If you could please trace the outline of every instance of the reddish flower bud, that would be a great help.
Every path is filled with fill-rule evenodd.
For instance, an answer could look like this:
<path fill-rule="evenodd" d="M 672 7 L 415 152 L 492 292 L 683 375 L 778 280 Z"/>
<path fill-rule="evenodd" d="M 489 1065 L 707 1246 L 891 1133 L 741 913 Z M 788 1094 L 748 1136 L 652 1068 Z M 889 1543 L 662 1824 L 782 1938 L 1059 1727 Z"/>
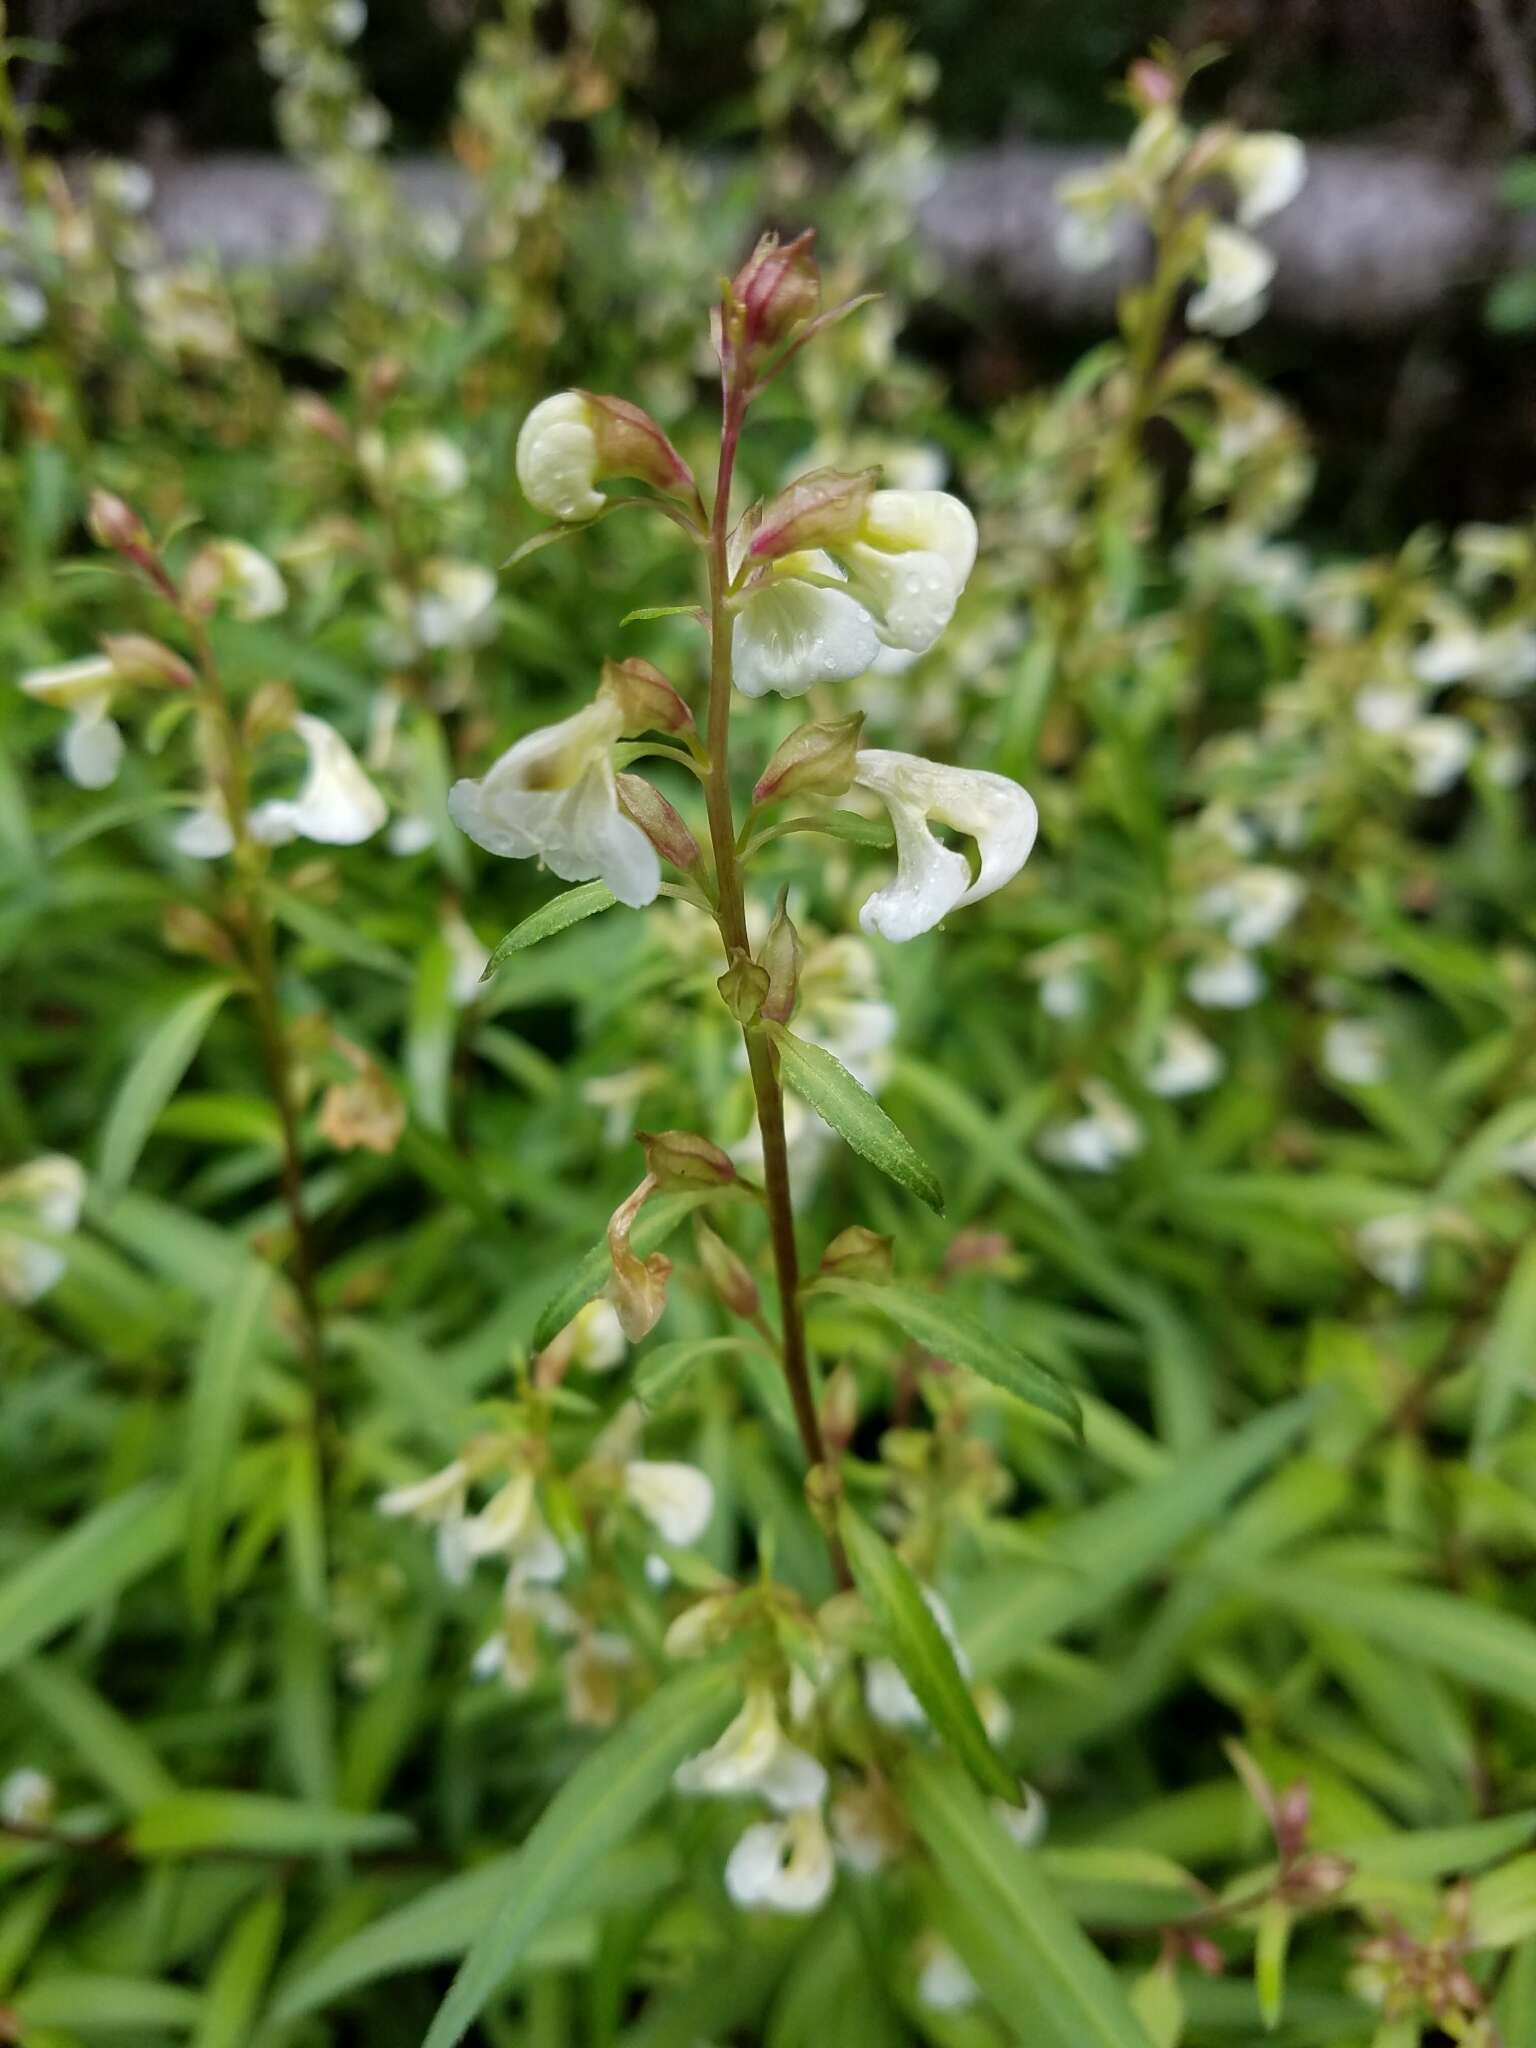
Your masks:
<path fill-rule="evenodd" d="M 620 661 L 604 661 L 599 692 L 615 704 L 623 716 L 622 735 L 633 735 L 653 730 L 675 732 L 694 728 L 694 718 L 685 701 L 659 669 L 639 656 Z"/>
<path fill-rule="evenodd" d="M 580 391 L 579 395 L 589 409 L 588 418 L 595 445 L 597 477 L 636 477 L 666 494 L 693 500 L 698 493 L 692 471 L 657 423 L 641 407 L 619 397 Z"/>
<path fill-rule="evenodd" d="M 791 483 L 763 508 L 747 553 L 755 560 L 769 560 L 789 553 L 844 544 L 856 538 L 881 474 L 877 467 L 850 474 L 827 468 L 812 471 Z"/>
<path fill-rule="evenodd" d="M 661 857 L 685 872 L 695 871 L 702 860 L 701 849 L 685 821 L 672 804 L 643 777 L 621 772 L 616 778 L 618 797 L 623 809 L 645 834 Z"/>
<path fill-rule="evenodd" d="M 774 754 L 753 791 L 753 801 L 759 803 L 803 792 L 829 796 L 842 794 L 852 785 L 863 722 L 862 712 L 841 721 L 806 723 L 791 733 Z"/>
<path fill-rule="evenodd" d="M 808 229 L 786 245 L 772 232 L 761 237 L 753 253 L 731 284 L 731 298 L 740 312 L 742 341 L 747 353 L 778 344 L 818 311 L 820 300 L 819 271 L 813 253 L 815 231 Z"/>
<path fill-rule="evenodd" d="M 818 1270 L 823 1277 L 881 1282 L 890 1279 L 893 1271 L 893 1239 L 859 1225 L 852 1225 L 841 1232 L 827 1245 Z"/>
<path fill-rule="evenodd" d="M 1128 76 L 1128 91 L 1135 105 L 1142 111 L 1173 104 L 1177 100 L 1179 88 L 1177 79 L 1167 67 L 1149 58 L 1138 59 L 1131 67 Z"/>
<path fill-rule="evenodd" d="M 737 1179 L 735 1165 L 720 1148 L 704 1137 L 687 1131 L 673 1130 L 661 1133 L 639 1132 L 637 1138 L 645 1153 L 648 1170 L 658 1189 L 669 1192 L 730 1185 Z"/>
<path fill-rule="evenodd" d="M 750 1320 L 760 1309 L 759 1290 L 749 1270 L 739 1256 L 709 1225 L 701 1216 L 696 1216 L 694 1223 L 695 1246 L 700 1265 L 712 1290 L 723 1305 L 734 1314 Z"/>
<path fill-rule="evenodd" d="M 316 394 L 302 390 L 292 398 L 290 410 L 294 424 L 302 430 L 328 440 L 343 448 L 349 445 L 350 436 L 346 423 L 334 408 Z"/>
<path fill-rule="evenodd" d="M 88 525 L 93 537 L 99 545 L 137 558 L 150 551 L 150 535 L 138 514 L 121 498 L 109 492 L 99 489 L 92 492 L 89 505 Z"/>
<path fill-rule="evenodd" d="M 138 634 L 109 634 L 102 637 L 101 645 L 119 679 L 127 684 L 158 685 L 188 690 L 195 686 L 196 676 L 190 665 L 170 648 L 149 636 Z"/>

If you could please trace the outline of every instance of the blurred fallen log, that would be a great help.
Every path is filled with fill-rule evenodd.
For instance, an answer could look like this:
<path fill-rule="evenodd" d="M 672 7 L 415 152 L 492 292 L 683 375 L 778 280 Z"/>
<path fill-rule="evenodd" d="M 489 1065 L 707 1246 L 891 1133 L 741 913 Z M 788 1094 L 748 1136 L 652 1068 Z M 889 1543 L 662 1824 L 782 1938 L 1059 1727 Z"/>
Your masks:
<path fill-rule="evenodd" d="M 1401 332 L 1425 321 L 1458 293 L 1536 261 L 1536 219 L 1501 205 L 1495 164 L 1462 165 L 1369 144 L 1325 143 L 1310 150 L 1310 179 L 1299 200 L 1261 231 L 1279 258 L 1272 317 L 1294 327 L 1360 335 Z M 1055 184 L 1064 172 L 1098 160 L 1103 151 L 1019 143 L 950 156 L 916 212 L 918 230 L 948 284 L 1054 328 L 1103 326 L 1120 282 L 1135 273 L 1139 253 L 1129 241 L 1120 267 L 1088 276 L 1065 269 L 1055 254 Z M 207 252 L 233 264 L 302 260 L 322 250 L 334 231 L 328 195 L 302 169 L 275 158 L 230 156 L 178 160 L 158 168 L 153 220 L 167 247 L 179 257 Z M 406 158 L 393 165 L 402 200 L 409 208 L 465 218 L 473 188 L 447 159 Z"/>

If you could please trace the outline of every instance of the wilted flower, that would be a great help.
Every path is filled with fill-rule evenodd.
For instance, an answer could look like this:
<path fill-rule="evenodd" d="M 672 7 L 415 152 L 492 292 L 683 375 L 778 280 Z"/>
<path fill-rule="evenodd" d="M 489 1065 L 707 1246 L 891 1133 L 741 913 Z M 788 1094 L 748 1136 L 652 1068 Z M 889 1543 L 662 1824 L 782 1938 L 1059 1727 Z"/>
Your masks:
<path fill-rule="evenodd" d="M 601 878 L 620 901 L 637 908 L 652 902 L 660 889 L 660 861 L 649 839 L 620 808 L 611 753 L 624 723 L 619 709 L 602 697 L 561 722 L 526 735 L 503 754 L 482 778 L 458 780 L 449 792 L 449 811 L 458 827 L 490 853 L 512 858 L 540 857 L 556 875 L 571 882 Z"/>
<path fill-rule="evenodd" d="M 898 752 L 864 749 L 857 756 L 856 782 L 879 796 L 889 812 L 896 837 L 897 876 L 868 899 L 859 911 L 862 929 L 894 941 L 907 940 L 932 929 L 951 911 L 992 894 L 1018 874 L 1034 844 L 1038 821 L 1035 803 L 1021 786 L 990 771 L 959 769 Z M 974 882 L 966 856 L 941 844 L 929 828 L 930 817 L 975 839 L 981 863 Z"/>
<path fill-rule="evenodd" d="M 346 741 L 327 721 L 300 712 L 293 717 L 292 728 L 304 745 L 308 756 L 307 772 L 296 797 L 267 799 L 252 810 L 247 824 L 252 838 L 268 846 L 284 845 L 298 836 L 321 844 L 354 845 L 371 837 L 385 823 L 387 807 Z"/>
<path fill-rule="evenodd" d="M 1057 1165 L 1095 1173 L 1108 1173 L 1141 1150 L 1144 1137 L 1139 1119 L 1104 1083 L 1091 1079 L 1082 1083 L 1081 1096 L 1086 1113 L 1065 1122 L 1046 1126 L 1036 1141 L 1041 1155 Z"/>
<path fill-rule="evenodd" d="M 632 1460 L 624 1466 L 623 1483 L 626 1496 L 670 1545 L 683 1548 L 699 1541 L 713 1513 L 714 1493 L 710 1480 L 700 1469 L 680 1462 Z"/>
<path fill-rule="evenodd" d="M 376 1060 L 349 1040 L 337 1039 L 338 1048 L 354 1069 L 353 1078 L 330 1085 L 322 1101 L 317 1122 L 318 1133 L 339 1150 L 367 1149 L 381 1155 L 390 1155 L 398 1145 L 407 1122 L 405 1100 Z"/>
<path fill-rule="evenodd" d="M 788 1914 L 805 1915 L 818 1911 L 830 1893 L 835 1879 L 835 1860 L 820 1810 L 812 1805 L 791 1813 L 783 1820 L 757 1823 L 745 1830 L 726 1863 L 725 1882 L 731 1898 L 744 1909 L 763 1907 Z"/>
<path fill-rule="evenodd" d="M 1191 328 L 1225 337 L 1238 334 L 1254 324 L 1263 314 L 1277 262 L 1269 250 L 1246 233 L 1218 222 L 1208 228 L 1202 260 L 1204 282 L 1191 298 L 1185 315 Z"/>
<path fill-rule="evenodd" d="M 1167 1020 L 1160 1033 L 1154 1058 L 1142 1074 L 1145 1085 L 1152 1094 L 1171 1099 L 1200 1092 L 1212 1086 L 1221 1078 L 1225 1063 L 1218 1048 L 1193 1025 L 1184 1019 L 1175 1017 Z"/>
<path fill-rule="evenodd" d="M 119 680 L 115 665 L 107 655 L 95 655 L 27 672 L 20 679 L 20 688 L 34 699 L 68 711 L 71 719 L 60 744 L 60 758 L 68 778 L 82 788 L 94 790 L 109 786 L 117 775 L 124 749 L 123 733 L 111 716 L 112 697 Z"/>
<path fill-rule="evenodd" d="M 85 1197 L 86 1177 L 79 1163 L 63 1154 L 43 1155 L 0 1176 L 0 1208 L 15 1207 L 30 1213 L 47 1231 L 68 1235 L 76 1230 Z M 32 1303 L 54 1286 L 65 1270 L 66 1258 L 55 1246 L 42 1243 L 0 1226 L 0 1295 L 23 1306 Z"/>

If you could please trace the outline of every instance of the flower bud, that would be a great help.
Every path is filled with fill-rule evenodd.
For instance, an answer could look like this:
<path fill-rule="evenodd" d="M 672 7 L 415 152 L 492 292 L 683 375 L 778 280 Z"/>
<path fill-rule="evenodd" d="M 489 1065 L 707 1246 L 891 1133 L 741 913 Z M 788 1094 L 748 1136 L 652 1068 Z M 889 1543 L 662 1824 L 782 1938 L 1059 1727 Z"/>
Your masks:
<path fill-rule="evenodd" d="M 648 731 L 677 732 L 694 728 L 694 718 L 686 703 L 660 670 L 641 657 L 632 657 L 623 661 L 605 660 L 598 692 L 614 704 L 622 715 L 621 733 L 628 737 Z"/>
<path fill-rule="evenodd" d="M 625 1337 L 634 1344 L 652 1331 L 665 1309 L 667 1283 L 673 1263 L 659 1251 L 643 1259 L 631 1247 L 630 1234 L 641 1206 L 657 1184 L 649 1173 L 613 1214 L 609 1223 L 607 1235 L 612 1271 L 604 1292 L 615 1308 Z"/>
<path fill-rule="evenodd" d="M 692 498 L 697 494 L 692 471 L 657 423 L 641 407 L 620 397 L 583 392 L 576 394 L 585 402 L 596 448 L 598 477 L 636 477 L 668 495 Z"/>
<path fill-rule="evenodd" d="M 255 748 L 267 740 L 291 730 L 299 709 L 297 697 L 291 685 L 285 681 L 269 680 L 258 687 L 246 704 L 241 723 L 242 735 L 247 747 Z"/>
<path fill-rule="evenodd" d="M 269 618 L 282 611 L 287 603 L 286 587 L 276 565 L 257 549 L 236 539 L 210 542 L 193 561 L 186 577 L 185 596 L 194 610 L 208 614 L 222 603 L 227 604 L 232 617 L 246 624 Z"/>
<path fill-rule="evenodd" d="M 716 985 L 722 998 L 738 1023 L 748 1027 L 758 1021 L 769 992 L 769 973 L 738 949 L 733 952 L 730 966 L 718 979 Z"/>
<path fill-rule="evenodd" d="M 229 935 L 215 920 L 189 904 L 173 904 L 167 908 L 161 923 L 161 940 L 169 950 L 181 954 L 205 959 L 222 967 L 238 965 L 238 956 Z"/>
<path fill-rule="evenodd" d="M 845 1449 L 857 1430 L 859 1418 L 859 1390 L 856 1376 L 845 1360 L 838 1365 L 825 1382 L 820 1418 L 824 1437 L 830 1449 Z"/>
<path fill-rule="evenodd" d="M 763 1000 L 761 1015 L 771 1021 L 787 1024 L 794 1014 L 803 959 L 803 947 L 796 928 L 786 913 L 786 891 L 781 894 L 774 918 L 760 950 L 758 963 L 768 975 L 768 990 Z"/>
<path fill-rule="evenodd" d="M 684 872 L 696 871 L 702 858 L 701 849 L 682 816 L 669 801 L 644 778 L 626 773 L 616 775 L 616 786 L 621 807 L 647 837 L 660 856 Z"/>
<path fill-rule="evenodd" d="M 729 1185 L 736 1180 L 736 1169 L 727 1155 L 709 1140 L 695 1133 L 674 1130 L 660 1133 L 638 1132 L 637 1139 L 645 1153 L 648 1170 L 658 1189 L 668 1192 Z"/>
<path fill-rule="evenodd" d="M 131 685 L 160 685 L 190 690 L 197 683 L 195 673 L 189 664 L 169 647 L 149 636 L 138 634 L 103 635 L 101 644 L 119 681 Z"/>
<path fill-rule="evenodd" d="M 1128 91 L 1134 105 L 1144 114 L 1156 108 L 1172 105 L 1177 101 L 1179 92 L 1178 80 L 1166 66 L 1150 58 L 1141 58 L 1131 66 L 1127 82 Z"/>
<path fill-rule="evenodd" d="M 765 233 L 730 286 L 730 297 L 741 318 L 741 341 L 748 352 L 776 345 L 817 312 L 820 302 L 820 278 L 813 252 L 815 230 L 807 229 L 789 243 L 781 243 L 776 233 Z"/>
<path fill-rule="evenodd" d="M 135 511 L 121 497 L 99 489 L 91 493 L 88 518 L 89 530 L 99 545 L 136 558 L 150 552 L 150 537 L 147 529 Z"/>
<path fill-rule="evenodd" d="M 881 1282 L 891 1279 L 893 1269 L 893 1239 L 859 1225 L 852 1225 L 841 1232 L 826 1246 L 819 1269 L 823 1277 Z"/>
<path fill-rule="evenodd" d="M 793 731 L 776 751 L 753 790 L 753 802 L 760 803 L 804 792 L 827 796 L 841 795 L 852 785 L 863 722 L 862 712 L 840 721 L 810 722 Z"/>
<path fill-rule="evenodd" d="M 711 1227 L 703 1217 L 696 1215 L 694 1222 L 695 1247 L 700 1266 L 712 1290 L 723 1305 L 731 1312 L 746 1319 L 754 1318 L 760 1311 L 759 1290 L 750 1272 L 740 1257 Z"/>
<path fill-rule="evenodd" d="M 845 544 L 857 537 L 880 477 L 877 467 L 850 474 L 824 467 L 796 479 L 763 508 L 747 553 L 754 560 L 769 560 L 788 554 Z"/>

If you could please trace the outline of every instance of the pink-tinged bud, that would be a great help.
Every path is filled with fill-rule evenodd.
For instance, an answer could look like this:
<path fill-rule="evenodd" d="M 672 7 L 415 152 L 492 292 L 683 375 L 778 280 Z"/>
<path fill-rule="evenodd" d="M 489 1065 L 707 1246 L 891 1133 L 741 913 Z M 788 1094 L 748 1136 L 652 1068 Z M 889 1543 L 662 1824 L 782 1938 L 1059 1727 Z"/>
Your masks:
<path fill-rule="evenodd" d="M 138 559 L 150 553 L 150 535 L 139 515 L 121 498 L 109 492 L 99 489 L 92 492 L 89 505 L 88 523 L 90 532 L 99 545 Z"/>
<path fill-rule="evenodd" d="M 1347 1886 L 1355 1874 L 1355 1866 L 1345 1857 L 1328 1853 L 1316 1853 L 1305 1857 L 1294 1866 L 1286 1880 L 1286 1891 L 1289 1896 L 1313 1900 L 1331 1897 Z"/>
<path fill-rule="evenodd" d="M 129 685 L 157 685 L 181 689 L 192 689 L 197 677 L 190 665 L 170 648 L 149 636 L 138 634 L 103 635 L 101 646 L 111 663 L 118 679 Z"/>
<path fill-rule="evenodd" d="M 860 712 L 845 720 L 807 723 L 796 729 L 777 749 L 752 792 L 754 802 L 760 803 L 804 792 L 833 797 L 844 793 L 853 783 L 864 715 Z"/>
<path fill-rule="evenodd" d="M 730 967 L 717 980 L 716 986 L 728 1009 L 739 1024 L 749 1026 L 758 1022 L 769 991 L 769 976 L 765 970 L 739 949 L 732 954 Z"/>
<path fill-rule="evenodd" d="M 623 718 L 621 733 L 628 736 L 650 731 L 676 732 L 693 729 L 695 720 L 687 704 L 659 669 L 641 657 L 632 657 L 622 661 L 607 660 L 603 663 L 600 693 L 617 706 Z"/>
<path fill-rule="evenodd" d="M 295 425 L 305 432 L 330 441 L 339 447 L 346 448 L 351 441 L 346 423 L 334 408 L 316 394 L 309 392 L 299 392 L 292 398 L 290 412 Z"/>
<path fill-rule="evenodd" d="M 893 1239 L 858 1224 L 841 1231 L 825 1248 L 818 1272 L 822 1277 L 859 1280 L 879 1283 L 890 1279 L 893 1271 Z"/>
<path fill-rule="evenodd" d="M 674 1130 L 660 1133 L 639 1132 L 636 1137 L 644 1151 L 649 1172 L 657 1188 L 665 1192 L 685 1192 L 700 1188 L 721 1187 L 732 1184 L 737 1178 L 735 1166 L 723 1150 L 702 1136 L 687 1131 Z"/>
<path fill-rule="evenodd" d="M 370 406 L 376 406 L 387 402 L 400 390 L 405 378 L 405 369 L 397 359 L 386 356 L 376 359 L 367 367 L 363 382 L 364 396 Z"/>
<path fill-rule="evenodd" d="M 638 1342 L 654 1328 L 665 1308 L 667 1282 L 672 1269 L 671 1261 L 658 1251 L 643 1259 L 631 1247 L 630 1235 L 639 1210 L 657 1184 L 649 1173 L 610 1219 L 607 1235 L 612 1271 L 605 1292 L 616 1311 L 625 1336 L 632 1343 Z"/>
<path fill-rule="evenodd" d="M 694 872 L 702 861 L 701 849 L 683 818 L 671 803 L 644 778 L 622 772 L 615 778 L 620 805 L 665 860 L 684 872 Z"/>
<path fill-rule="evenodd" d="M 761 1014 L 766 1020 L 787 1024 L 795 1013 L 804 949 L 797 931 L 786 911 L 786 892 L 780 896 L 775 916 L 759 952 L 758 963 L 768 976 L 768 989 L 762 1003 Z"/>
<path fill-rule="evenodd" d="M 747 553 L 753 560 L 769 560 L 791 553 L 845 544 L 857 537 L 880 477 L 877 467 L 850 474 L 829 468 L 812 471 L 791 483 L 763 508 Z"/>
<path fill-rule="evenodd" d="M 1223 1974 L 1226 1964 L 1226 1958 L 1222 1950 L 1209 1936 L 1196 1933 L 1181 1937 L 1191 1959 L 1204 1974 L 1213 1978 Z"/>
<path fill-rule="evenodd" d="M 1167 67 L 1149 58 L 1138 59 L 1131 67 L 1127 79 L 1129 93 L 1135 105 L 1143 112 L 1174 104 L 1179 96 L 1178 80 Z"/>
<path fill-rule="evenodd" d="M 694 1223 L 695 1246 L 700 1265 L 713 1292 L 723 1305 L 734 1314 L 749 1319 L 757 1315 L 760 1308 L 759 1290 L 751 1274 L 739 1256 L 710 1226 L 701 1216 L 696 1216 Z"/>
<path fill-rule="evenodd" d="M 807 229 L 789 243 L 781 243 L 776 233 L 762 235 L 753 253 L 731 284 L 731 297 L 740 312 L 742 342 L 748 353 L 780 343 L 817 312 L 820 302 L 820 275 L 813 253 L 815 230 Z"/>
<path fill-rule="evenodd" d="M 588 420 L 595 444 L 597 477 L 629 477 L 641 479 L 667 495 L 693 500 L 698 492 L 691 469 L 656 422 L 642 408 L 623 398 L 582 391 L 578 394 L 588 408 Z"/>
<path fill-rule="evenodd" d="M 1310 1817 L 1310 1791 L 1305 1781 L 1299 1780 L 1284 1788 L 1276 1802 L 1273 1823 L 1277 1844 L 1283 1860 L 1288 1860 L 1297 1855 L 1305 1843 Z"/>

